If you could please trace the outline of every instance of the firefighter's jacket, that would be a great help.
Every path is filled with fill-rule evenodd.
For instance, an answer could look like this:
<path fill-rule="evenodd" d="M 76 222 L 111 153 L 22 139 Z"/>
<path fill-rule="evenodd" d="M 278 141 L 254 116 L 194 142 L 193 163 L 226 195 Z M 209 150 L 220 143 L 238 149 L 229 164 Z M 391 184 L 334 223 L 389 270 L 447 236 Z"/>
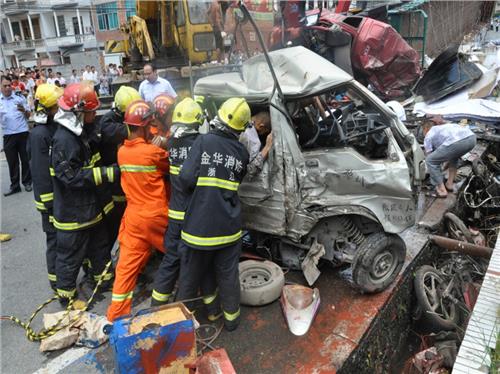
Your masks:
<path fill-rule="evenodd" d="M 82 125 L 71 112 L 64 113 L 60 110 L 54 119 L 60 124 L 54 135 L 51 152 L 51 176 L 53 176 L 54 200 L 54 225 L 57 229 L 67 231 L 81 230 L 98 224 L 113 207 L 113 202 L 104 200 L 99 190 L 106 183 L 112 183 L 119 178 L 119 171 L 117 166 L 101 167 L 101 154 L 98 152 L 99 138 L 95 125 Z"/>
<path fill-rule="evenodd" d="M 169 210 L 168 215 L 169 219 L 179 223 L 183 223 L 189 197 L 183 189 L 179 179 L 179 175 L 182 165 L 187 158 L 192 146 L 199 134 L 195 133 L 195 134 L 192 133 L 178 138 L 170 137 L 167 142 L 167 149 L 169 150 L 170 172 L 170 176 L 171 194 L 169 204 Z"/>
<path fill-rule="evenodd" d="M 191 196 L 185 216 L 181 239 L 190 247 L 210 250 L 222 248 L 231 245 L 240 239 L 242 233 L 241 206 L 237 191 L 239 186 L 245 175 L 249 158 L 248 152 L 235 136 L 218 130 L 213 130 L 205 135 L 200 135 L 193 144 L 189 155 L 182 167 L 179 175 L 179 179 L 183 189 Z"/>
<path fill-rule="evenodd" d="M 147 143 L 143 138 L 138 138 L 131 140 L 125 140 L 124 145 L 118 150 L 118 162 L 121 173 L 121 184 L 127 198 L 127 206 L 125 214 L 126 219 L 140 219 L 155 216 L 166 215 L 168 210 L 168 199 L 166 191 L 164 177 L 169 172 L 168 156 L 166 151 L 152 144 Z"/>
<path fill-rule="evenodd" d="M 126 125 L 123 123 L 124 117 L 120 113 L 115 110 L 110 110 L 100 120 L 101 145 L 99 150 L 101 155 L 103 165 L 111 165 L 117 163 L 117 157 L 118 149 L 128 137 L 128 133 Z M 125 202 L 125 196 L 120 183 L 119 179 L 112 184 L 108 186 L 106 193 L 112 195 L 113 202 Z"/>
<path fill-rule="evenodd" d="M 46 124 L 37 124 L 30 132 L 27 147 L 28 156 L 30 161 L 30 166 L 33 182 L 33 189 L 36 208 L 42 213 L 46 213 L 52 216 L 53 204 L 53 190 L 52 181 L 49 170 L 50 164 L 49 154 L 51 146 L 52 139 L 57 128 L 57 124 L 49 117 Z"/>

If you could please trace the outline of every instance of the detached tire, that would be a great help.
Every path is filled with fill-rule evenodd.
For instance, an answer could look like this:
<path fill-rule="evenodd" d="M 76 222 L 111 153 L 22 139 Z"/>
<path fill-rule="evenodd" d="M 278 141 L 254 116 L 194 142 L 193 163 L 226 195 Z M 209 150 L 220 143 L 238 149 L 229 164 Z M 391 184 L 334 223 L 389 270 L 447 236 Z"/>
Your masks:
<path fill-rule="evenodd" d="M 433 266 L 425 265 L 418 268 L 415 274 L 414 283 L 414 287 L 418 303 L 422 310 L 421 317 L 427 329 L 433 332 L 438 332 L 444 330 L 454 330 L 460 322 L 461 318 L 459 307 L 449 300 L 443 300 L 441 294 L 446 285 L 441 275 Z"/>
<path fill-rule="evenodd" d="M 263 261 L 247 260 L 239 263 L 240 294 L 241 298 L 241 304 L 252 306 L 260 306 L 268 304 L 279 298 L 285 282 L 284 274 L 281 268 L 276 264 L 270 261 Z"/>
<path fill-rule="evenodd" d="M 352 272 L 353 280 L 356 286 L 366 293 L 374 293 L 382 291 L 392 283 L 400 271 L 404 262 L 406 251 L 406 247 L 404 241 L 397 235 L 380 232 L 369 234 L 357 250 L 352 265 Z"/>

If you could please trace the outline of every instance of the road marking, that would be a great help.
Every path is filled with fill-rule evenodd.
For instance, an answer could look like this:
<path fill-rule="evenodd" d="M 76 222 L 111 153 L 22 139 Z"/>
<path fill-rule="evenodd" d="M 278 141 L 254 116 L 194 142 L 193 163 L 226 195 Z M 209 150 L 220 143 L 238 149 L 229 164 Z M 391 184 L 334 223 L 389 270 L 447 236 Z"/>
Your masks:
<path fill-rule="evenodd" d="M 68 350 L 59 356 L 52 360 L 44 367 L 37 370 L 34 374 L 52 374 L 57 373 L 63 369 L 70 365 L 91 351 L 90 348 L 81 347 Z"/>

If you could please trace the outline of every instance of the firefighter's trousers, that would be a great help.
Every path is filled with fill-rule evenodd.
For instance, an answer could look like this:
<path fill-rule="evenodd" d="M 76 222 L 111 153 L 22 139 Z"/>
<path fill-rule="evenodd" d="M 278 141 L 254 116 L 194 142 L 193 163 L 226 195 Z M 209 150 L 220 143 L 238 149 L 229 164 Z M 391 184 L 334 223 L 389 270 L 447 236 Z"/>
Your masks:
<path fill-rule="evenodd" d="M 200 288 L 204 297 L 211 292 L 215 295 L 216 291 L 210 292 L 204 289 L 208 278 L 210 280 L 210 272 L 213 271 L 216 281 L 224 318 L 224 322 L 226 326 L 238 323 L 240 314 L 240 293 L 239 270 L 238 265 L 241 252 L 241 239 L 235 243 L 229 246 L 220 249 L 210 250 L 202 250 L 189 247 L 182 242 L 179 247 L 179 251 L 181 260 L 181 267 L 179 279 L 179 288 L 177 298 L 179 300 L 184 300 L 196 297 Z"/>
<path fill-rule="evenodd" d="M 124 200 L 123 202 L 119 201 L 114 201 L 114 208 L 106 218 L 108 227 L 109 243 L 112 248 L 118 236 L 122 218 L 124 214 L 126 207 L 126 203 Z"/>
<path fill-rule="evenodd" d="M 96 225 L 86 229 L 75 231 L 71 231 L 57 230 L 57 256 L 56 261 L 57 291 L 58 295 L 62 297 L 69 298 L 75 296 L 77 277 L 84 258 L 88 258 L 90 262 L 90 270 L 96 282 L 100 279 L 100 276 L 106 265 L 110 260 L 110 253 L 109 249 L 107 227 L 102 220 Z M 108 281 L 112 279 L 112 270 L 104 277 L 104 281 Z"/>
<path fill-rule="evenodd" d="M 180 258 L 178 253 L 178 249 L 180 241 L 180 235 L 182 227 L 182 224 L 170 220 L 164 238 L 164 248 L 168 249 L 165 254 L 155 276 L 152 298 L 152 305 L 159 305 L 167 303 L 170 298 L 179 275 L 180 263 Z"/>
<path fill-rule="evenodd" d="M 115 271 L 115 280 L 113 285 L 112 300 L 107 312 L 107 317 L 110 322 L 119 317 L 130 313 L 132 304 L 133 292 L 137 282 L 138 275 L 147 262 L 152 252 L 153 248 L 164 252 L 163 243 L 164 235 L 168 221 L 167 214 L 150 217 L 142 217 L 135 215 L 128 214 L 126 211 L 121 224 L 119 236 L 120 250 L 118 262 Z"/>
<path fill-rule="evenodd" d="M 57 287 L 56 280 L 57 280 L 56 271 L 57 244 L 57 235 L 56 230 L 50 221 L 48 213 L 41 213 L 42 219 L 42 228 L 45 233 L 46 237 L 46 256 L 47 270 L 50 286 L 55 292 Z"/>

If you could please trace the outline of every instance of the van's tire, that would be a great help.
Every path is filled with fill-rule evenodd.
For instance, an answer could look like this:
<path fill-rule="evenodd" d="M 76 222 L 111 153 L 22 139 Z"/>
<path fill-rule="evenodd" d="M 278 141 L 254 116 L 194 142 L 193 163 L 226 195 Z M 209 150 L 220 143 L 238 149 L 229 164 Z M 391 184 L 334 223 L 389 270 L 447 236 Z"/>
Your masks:
<path fill-rule="evenodd" d="M 382 291 L 390 285 L 399 273 L 403 265 L 406 254 L 406 247 L 404 241 L 397 235 L 378 232 L 367 236 L 357 249 L 352 264 L 352 275 L 354 284 L 365 293 L 374 293 Z"/>
<path fill-rule="evenodd" d="M 285 283 L 284 274 L 282 270 L 276 263 L 269 261 L 246 260 L 239 263 L 239 272 L 241 304 L 252 306 L 259 306 L 268 304 L 279 298 Z"/>
<path fill-rule="evenodd" d="M 421 319 L 427 331 L 438 332 L 444 330 L 455 330 L 461 319 L 461 313 L 459 307 L 450 301 L 443 300 L 438 291 L 445 287 L 444 281 L 440 273 L 434 267 L 427 265 L 423 265 L 416 270 L 414 281 L 414 288 L 418 304 L 421 309 Z M 434 284 L 437 291 L 436 295 L 432 290 L 433 288 L 431 283 L 434 277 Z M 444 314 L 443 307 L 446 311 L 447 316 Z M 433 305 L 438 307 L 433 309 Z"/>

